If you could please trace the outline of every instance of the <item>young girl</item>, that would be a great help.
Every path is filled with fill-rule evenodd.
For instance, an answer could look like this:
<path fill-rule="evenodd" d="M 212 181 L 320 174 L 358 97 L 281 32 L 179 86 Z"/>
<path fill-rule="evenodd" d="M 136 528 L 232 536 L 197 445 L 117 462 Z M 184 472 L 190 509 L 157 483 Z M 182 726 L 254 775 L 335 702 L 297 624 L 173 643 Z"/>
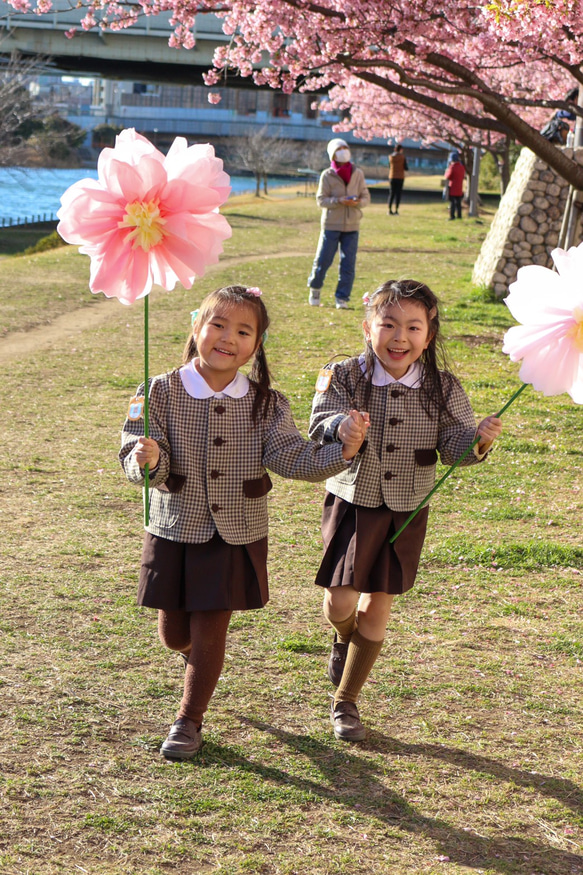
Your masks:
<path fill-rule="evenodd" d="M 322 443 L 335 440 L 340 426 L 344 434 L 357 424 L 354 418 L 343 422 L 351 408 L 368 411 L 371 423 L 367 439 L 349 469 L 328 479 L 322 525 L 324 556 L 315 582 L 325 588 L 323 613 L 336 631 L 328 668 L 329 679 L 338 687 L 332 706 L 331 720 L 336 738 L 352 741 L 362 740 L 366 733 L 357 708 L 358 696 L 380 652 L 394 595 L 406 592 L 413 586 L 426 530 L 428 510 L 425 506 L 392 544 L 388 541 L 433 487 L 438 453 L 446 466 L 455 462 L 479 435 L 480 441 L 462 464 L 481 462 L 501 429 L 501 421 L 492 415 L 476 426 L 470 403 L 455 376 L 439 367 L 438 352 L 440 348 L 438 302 L 431 290 L 421 283 L 409 280 L 386 282 L 365 300 L 366 316 L 363 325 L 367 351 L 359 357 L 346 360 L 321 372 L 313 405 L 309 436 Z"/>
<path fill-rule="evenodd" d="M 158 631 L 162 643 L 183 655 L 185 666 L 184 692 L 177 718 L 160 750 L 167 758 L 188 759 L 201 747 L 201 723 L 222 669 L 227 630 L 232 611 L 260 608 L 267 602 L 267 495 L 272 485 L 266 467 L 284 477 L 317 481 L 345 470 L 365 437 L 360 418 L 354 410 L 343 446 L 338 442 L 322 446 L 303 440 L 292 420 L 288 400 L 271 388 L 263 341 L 269 322 L 259 289 L 232 286 L 215 291 L 206 297 L 193 321 L 193 331 L 185 349 L 182 367 L 154 378 L 150 387 L 150 438 L 145 438 L 139 398 L 133 400 L 123 429 L 120 459 L 129 481 L 144 485 L 145 465 L 149 464 L 150 520 L 145 533 L 137 603 L 158 609 Z M 253 359 L 249 378 L 238 370 Z"/>

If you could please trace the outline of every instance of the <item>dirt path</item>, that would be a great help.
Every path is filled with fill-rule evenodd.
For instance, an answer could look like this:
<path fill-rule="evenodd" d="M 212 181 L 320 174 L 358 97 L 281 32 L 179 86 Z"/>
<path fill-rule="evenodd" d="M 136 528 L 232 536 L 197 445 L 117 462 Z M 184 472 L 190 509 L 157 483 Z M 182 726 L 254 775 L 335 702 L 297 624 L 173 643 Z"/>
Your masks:
<path fill-rule="evenodd" d="M 28 331 L 13 332 L 0 340 L 0 364 L 19 358 L 26 357 L 36 352 L 61 346 L 65 342 L 71 341 L 85 331 L 95 329 L 104 323 L 108 318 L 112 318 L 113 312 L 110 301 L 104 297 L 100 302 L 90 307 L 83 307 L 57 317 L 48 325 L 43 325 Z M 310 254 L 305 251 L 286 251 L 277 253 L 263 254 L 233 258 L 223 258 L 220 263 L 208 269 L 207 275 L 221 269 L 251 262 L 258 258 L 267 259 L 306 257 Z"/>

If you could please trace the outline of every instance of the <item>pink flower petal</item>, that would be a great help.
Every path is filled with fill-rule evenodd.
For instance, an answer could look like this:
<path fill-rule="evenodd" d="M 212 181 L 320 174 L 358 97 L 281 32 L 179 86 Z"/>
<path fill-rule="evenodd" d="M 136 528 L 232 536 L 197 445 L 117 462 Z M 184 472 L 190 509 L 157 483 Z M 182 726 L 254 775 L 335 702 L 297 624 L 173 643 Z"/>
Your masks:
<path fill-rule="evenodd" d="M 572 247 L 567 251 L 557 248 L 552 251 L 551 255 L 561 277 L 577 284 L 581 284 L 583 276 L 583 248 L 580 246 Z"/>

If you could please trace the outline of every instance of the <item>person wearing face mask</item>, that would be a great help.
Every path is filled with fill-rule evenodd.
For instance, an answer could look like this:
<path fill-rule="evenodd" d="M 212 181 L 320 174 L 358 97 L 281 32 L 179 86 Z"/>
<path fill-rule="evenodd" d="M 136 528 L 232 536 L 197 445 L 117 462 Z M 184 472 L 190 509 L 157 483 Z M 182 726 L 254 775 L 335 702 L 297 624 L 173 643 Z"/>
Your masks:
<path fill-rule="evenodd" d="M 351 154 L 347 143 L 342 138 L 334 138 L 328 144 L 327 149 L 331 164 L 321 175 L 316 196 L 317 204 L 322 210 L 320 237 L 311 273 L 308 280 L 310 306 L 320 306 L 320 294 L 328 270 L 332 264 L 337 251 L 340 250 L 339 275 L 335 293 L 336 309 L 347 309 L 354 280 L 360 221 L 362 217 L 362 209 L 371 203 L 363 172 L 351 162 Z"/>

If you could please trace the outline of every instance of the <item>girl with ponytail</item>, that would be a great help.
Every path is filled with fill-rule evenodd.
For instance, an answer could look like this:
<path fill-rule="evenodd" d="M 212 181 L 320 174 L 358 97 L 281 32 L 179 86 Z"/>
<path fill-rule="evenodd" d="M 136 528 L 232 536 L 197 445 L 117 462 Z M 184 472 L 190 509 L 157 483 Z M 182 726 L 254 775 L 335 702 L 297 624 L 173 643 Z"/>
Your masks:
<path fill-rule="evenodd" d="M 149 387 L 150 436 L 145 438 L 140 399 L 145 390 L 142 385 L 132 403 L 123 429 L 120 459 L 128 480 L 150 489 L 150 519 L 145 531 L 137 603 L 158 610 L 158 635 L 165 646 L 181 654 L 185 665 L 184 691 L 176 719 L 159 751 L 170 759 L 188 759 L 202 747 L 201 724 L 223 666 L 228 625 L 233 611 L 262 608 L 268 600 L 267 559 L 267 494 L 272 486 L 266 467 L 283 477 L 319 481 L 345 470 L 364 439 L 365 426 L 359 414 L 351 410 L 338 441 L 321 446 L 303 439 L 295 426 L 286 397 L 271 388 L 264 343 L 269 320 L 260 289 L 234 285 L 216 290 L 207 296 L 193 316 L 191 334 L 185 348 L 182 367 L 154 378 Z M 239 370 L 250 361 L 252 366 L 248 378 Z M 145 465 L 149 465 L 149 483 L 145 483 Z"/>

